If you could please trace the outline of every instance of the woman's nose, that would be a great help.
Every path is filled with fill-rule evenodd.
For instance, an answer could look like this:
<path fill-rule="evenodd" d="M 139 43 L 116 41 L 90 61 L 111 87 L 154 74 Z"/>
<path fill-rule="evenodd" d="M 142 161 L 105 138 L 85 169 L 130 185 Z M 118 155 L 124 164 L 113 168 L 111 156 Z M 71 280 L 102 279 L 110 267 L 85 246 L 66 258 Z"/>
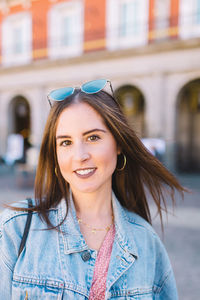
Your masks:
<path fill-rule="evenodd" d="M 90 154 L 87 149 L 87 147 L 81 144 L 82 145 L 77 145 L 74 150 L 74 159 L 78 161 L 84 161 L 89 159 L 90 158 Z"/>

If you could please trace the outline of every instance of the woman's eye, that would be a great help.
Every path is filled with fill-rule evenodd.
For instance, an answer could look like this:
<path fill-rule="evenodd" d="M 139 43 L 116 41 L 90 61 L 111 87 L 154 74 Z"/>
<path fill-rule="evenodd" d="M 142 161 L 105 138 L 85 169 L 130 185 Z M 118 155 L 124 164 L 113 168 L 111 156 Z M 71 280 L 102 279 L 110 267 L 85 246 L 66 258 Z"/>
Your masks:
<path fill-rule="evenodd" d="M 60 145 L 61 146 L 67 146 L 71 145 L 72 142 L 69 140 L 65 140 L 61 142 Z"/>
<path fill-rule="evenodd" d="M 93 136 L 89 136 L 88 139 L 88 140 L 92 141 L 96 141 L 100 139 L 101 138 L 97 135 L 91 135 Z"/>

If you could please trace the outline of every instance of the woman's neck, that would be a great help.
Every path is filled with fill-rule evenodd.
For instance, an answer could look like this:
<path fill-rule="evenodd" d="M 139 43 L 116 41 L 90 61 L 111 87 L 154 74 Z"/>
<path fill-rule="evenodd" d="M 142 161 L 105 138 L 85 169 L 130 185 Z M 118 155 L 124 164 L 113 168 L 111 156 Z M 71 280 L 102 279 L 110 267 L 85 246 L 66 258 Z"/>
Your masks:
<path fill-rule="evenodd" d="M 112 196 L 112 192 L 111 188 L 92 193 L 80 193 L 76 191 L 72 192 L 76 213 L 80 228 L 80 230 L 89 248 L 92 249 L 99 250 L 100 247 L 108 231 L 106 230 L 112 225 L 113 221 L 112 202 L 111 200 Z"/>
<path fill-rule="evenodd" d="M 112 202 L 111 200 L 112 196 L 112 192 L 111 188 L 108 192 L 108 190 L 102 190 L 97 192 L 91 193 L 86 193 L 72 192 L 75 208 L 78 216 L 81 216 L 81 218 L 92 219 L 106 218 L 110 216 L 112 216 Z"/>

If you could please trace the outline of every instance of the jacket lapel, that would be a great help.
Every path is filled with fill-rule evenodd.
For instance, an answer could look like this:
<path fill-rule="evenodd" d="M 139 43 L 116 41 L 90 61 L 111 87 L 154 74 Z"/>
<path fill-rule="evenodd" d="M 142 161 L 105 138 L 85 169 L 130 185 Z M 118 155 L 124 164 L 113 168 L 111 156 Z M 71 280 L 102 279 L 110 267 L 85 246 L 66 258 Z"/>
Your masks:
<path fill-rule="evenodd" d="M 80 228 L 77 220 L 76 215 L 74 204 L 71 195 L 70 196 L 70 200 L 68 212 L 67 217 L 61 226 L 62 236 L 64 247 L 64 254 L 69 254 L 86 250 L 88 247 L 80 230 Z M 60 222 L 64 219 L 66 212 L 66 204 L 64 199 L 62 199 L 60 204 L 59 205 L 59 210 L 58 221 Z"/>
<path fill-rule="evenodd" d="M 138 253 L 136 245 L 131 232 L 132 227 L 128 220 L 128 218 L 125 209 L 121 205 L 113 193 L 112 196 L 112 202 L 115 221 L 115 239 L 113 245 L 111 257 L 107 277 L 107 283 L 106 290 L 109 291 L 112 285 L 130 268 L 138 257 Z"/>

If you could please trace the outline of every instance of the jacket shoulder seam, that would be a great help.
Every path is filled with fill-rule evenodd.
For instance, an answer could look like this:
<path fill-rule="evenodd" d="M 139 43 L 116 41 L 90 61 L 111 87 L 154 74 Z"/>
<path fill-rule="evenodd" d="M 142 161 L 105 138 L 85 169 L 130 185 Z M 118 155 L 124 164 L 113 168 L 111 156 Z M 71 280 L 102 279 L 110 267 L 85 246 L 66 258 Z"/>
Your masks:
<path fill-rule="evenodd" d="M 2 217 L 2 219 L 0 223 L 1 227 L 3 226 L 7 223 L 13 219 L 24 215 L 28 215 L 28 212 L 24 211 L 14 211 L 12 212 L 11 212 L 4 216 L 0 216 Z"/>
<path fill-rule="evenodd" d="M 10 264 L 9 265 L 9 261 L 3 252 L 1 252 L 1 257 L 2 261 L 8 269 L 12 272 L 13 272 L 13 270 Z"/>
<path fill-rule="evenodd" d="M 8 223 L 12 220 L 19 217 L 23 216 L 27 216 L 28 214 L 28 212 L 26 211 L 20 210 L 22 211 L 13 211 L 9 213 L 8 213 L 4 216 L 2 216 L 2 221 L 0 223 L 0 228 L 4 226 L 4 225 Z M 54 211 L 58 209 L 51 208 L 53 209 L 49 209 L 49 211 Z M 34 212 L 33 210 L 33 215 L 39 214 L 37 213 L 39 212 Z M 1 220 L 1 216 L 0 218 Z"/>
<path fill-rule="evenodd" d="M 157 235 L 156 234 L 153 228 L 150 223 L 149 223 L 144 219 L 140 216 L 135 213 L 131 213 L 134 215 L 129 216 L 130 212 L 126 212 L 126 217 L 128 222 L 132 224 L 134 224 L 143 228 L 148 231 L 150 231 L 153 235 Z M 143 221 L 141 221 L 137 219 L 141 219 Z"/>
<path fill-rule="evenodd" d="M 169 277 L 172 270 L 170 268 L 164 275 L 164 276 L 163 280 L 162 280 L 160 285 L 156 285 L 155 283 L 154 287 L 154 292 L 158 294 L 160 294 L 165 284 Z"/>

